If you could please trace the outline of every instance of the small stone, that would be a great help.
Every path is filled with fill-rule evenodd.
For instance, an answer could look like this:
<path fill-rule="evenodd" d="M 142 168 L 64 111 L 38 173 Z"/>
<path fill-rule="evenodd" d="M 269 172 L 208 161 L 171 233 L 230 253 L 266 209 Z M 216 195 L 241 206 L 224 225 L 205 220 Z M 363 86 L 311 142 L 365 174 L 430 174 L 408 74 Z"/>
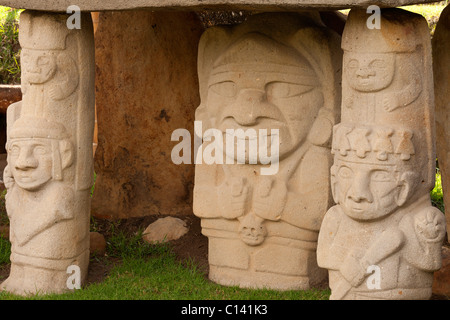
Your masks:
<path fill-rule="evenodd" d="M 104 237 L 101 233 L 95 232 L 90 232 L 90 250 L 91 254 L 94 254 L 98 256 L 102 256 L 105 255 L 106 251 L 106 241 Z"/>
<path fill-rule="evenodd" d="M 179 239 L 189 231 L 185 221 L 177 218 L 171 217 L 168 217 L 159 219 L 155 222 L 149 225 L 143 234 L 143 238 L 145 242 L 152 243 L 162 243 L 170 241 Z"/>

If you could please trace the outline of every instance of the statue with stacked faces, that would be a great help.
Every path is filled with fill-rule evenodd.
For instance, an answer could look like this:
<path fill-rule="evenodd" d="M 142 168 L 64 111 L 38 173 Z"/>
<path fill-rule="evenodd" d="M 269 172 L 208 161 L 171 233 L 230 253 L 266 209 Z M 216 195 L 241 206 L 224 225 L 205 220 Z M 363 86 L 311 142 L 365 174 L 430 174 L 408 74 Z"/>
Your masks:
<path fill-rule="evenodd" d="M 89 253 L 90 189 L 92 185 L 93 173 L 92 147 L 94 123 L 94 71 L 92 22 L 89 15 L 82 15 L 82 29 L 69 30 L 66 25 L 67 15 L 26 11 L 21 14 L 19 39 L 22 47 L 22 84 L 23 100 L 9 107 L 7 113 L 7 166 L 4 172 L 5 185 L 7 189 L 6 202 L 7 213 L 10 220 L 11 260 L 10 276 L 0 285 L 1 289 L 17 294 L 26 295 L 30 294 L 61 293 L 82 285 L 87 277 Z M 70 283 L 71 270 L 78 270 L 77 279 Z"/>
<path fill-rule="evenodd" d="M 434 185 L 435 168 L 433 87 L 431 61 L 430 39 L 427 23 L 422 17 L 399 9 L 382 10 L 381 29 L 370 29 L 366 27 L 367 14 L 361 10 L 351 10 L 344 32 L 342 46 L 344 50 L 342 122 L 334 127 L 332 150 L 334 154 L 334 163 L 331 169 L 331 183 L 334 200 L 337 204 L 327 212 L 321 227 L 317 254 L 319 267 L 329 269 L 329 284 L 332 292 L 331 299 L 427 299 L 431 297 L 433 273 L 441 267 L 441 246 L 446 233 L 444 216 L 441 211 L 431 205 L 430 192 Z"/>

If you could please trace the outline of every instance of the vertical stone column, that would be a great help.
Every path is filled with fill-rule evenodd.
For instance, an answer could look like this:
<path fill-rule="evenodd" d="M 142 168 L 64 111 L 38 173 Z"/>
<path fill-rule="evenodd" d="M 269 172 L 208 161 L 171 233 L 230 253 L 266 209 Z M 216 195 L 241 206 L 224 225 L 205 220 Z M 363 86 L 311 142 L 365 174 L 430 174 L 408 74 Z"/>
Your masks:
<path fill-rule="evenodd" d="M 89 257 L 90 188 L 92 184 L 93 168 L 92 143 L 94 124 L 94 49 L 92 23 L 89 13 L 81 15 L 81 29 L 68 29 L 66 23 L 68 15 L 26 11 L 20 16 L 20 43 L 22 47 L 22 84 L 23 100 L 8 109 L 8 138 L 7 142 L 8 164 L 4 174 L 7 191 L 6 205 L 10 223 L 10 239 L 12 244 L 11 271 L 8 279 L 1 284 L 2 289 L 18 294 L 38 293 L 59 293 L 67 290 L 68 267 L 74 265 L 79 267 L 81 285 L 87 276 Z"/>
<path fill-rule="evenodd" d="M 171 134 L 178 129 L 189 129 L 192 134 L 195 109 L 199 104 L 198 81 L 196 64 L 199 39 L 204 29 L 200 21 L 194 12 L 158 11 L 137 10 L 120 12 L 100 12 L 98 27 L 95 37 L 96 45 L 96 67 L 99 71 L 96 75 L 96 99 L 98 130 L 98 145 L 95 156 L 96 187 L 92 202 L 92 214 L 99 218 L 117 219 L 155 215 L 192 215 L 192 193 L 194 178 L 194 166 L 190 164 L 175 165 L 171 158 L 171 151 L 176 143 L 171 142 Z"/>
<path fill-rule="evenodd" d="M 433 58 L 436 110 L 436 116 L 437 154 L 441 175 L 444 198 L 445 213 L 447 221 L 447 230 L 450 230 L 450 101 L 448 95 L 450 91 L 450 46 L 449 42 L 450 34 L 450 6 L 447 6 L 441 14 L 433 39 Z"/>
<path fill-rule="evenodd" d="M 202 132 L 198 132 L 205 140 L 201 149 L 202 164 L 197 157 L 194 193 L 194 214 L 202 218 L 202 231 L 209 239 L 210 279 L 220 284 L 256 288 L 269 288 L 281 290 L 306 289 L 323 280 L 326 274 L 316 265 L 316 249 L 318 233 L 323 216 L 331 204 L 329 170 L 332 162 L 330 148 L 332 127 L 338 120 L 338 109 L 340 105 L 340 37 L 322 24 L 317 14 L 263 14 L 250 17 L 246 22 L 234 27 L 216 27 L 208 29 L 201 38 L 199 53 L 199 69 L 201 104 L 196 112 L 196 120 L 202 123 Z M 272 161 L 268 164 L 265 159 L 270 154 Z M 263 153 L 263 145 L 268 147 Z"/>
<path fill-rule="evenodd" d="M 332 292 L 331 299 L 430 299 L 434 271 L 441 267 L 441 247 L 445 232 L 445 218 L 437 208 L 431 206 L 430 191 L 434 185 L 435 166 L 434 103 L 430 37 L 426 20 L 422 17 L 400 9 L 381 10 L 381 29 L 369 29 L 366 24 L 368 16 L 364 10 L 351 10 L 343 35 L 342 47 L 344 51 L 341 123 L 335 127 L 333 137 L 334 164 L 331 171 L 331 184 L 336 205 L 327 212 L 320 231 L 318 250 L 318 265 L 329 270 L 329 282 Z"/>

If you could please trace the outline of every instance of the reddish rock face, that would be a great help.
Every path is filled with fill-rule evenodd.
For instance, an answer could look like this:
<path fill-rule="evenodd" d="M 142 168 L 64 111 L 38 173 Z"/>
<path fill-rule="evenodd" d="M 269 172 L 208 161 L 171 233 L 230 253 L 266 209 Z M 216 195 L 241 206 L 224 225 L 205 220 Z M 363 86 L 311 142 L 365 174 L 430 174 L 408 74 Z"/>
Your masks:
<path fill-rule="evenodd" d="M 98 147 L 95 157 L 95 169 L 97 177 L 91 212 L 96 216 L 110 218 L 122 218 L 144 216 L 161 213 L 168 215 L 192 213 L 192 192 L 194 176 L 194 165 L 175 165 L 171 159 L 171 151 L 177 142 L 171 142 L 171 135 L 174 130 L 181 128 L 190 130 L 192 136 L 195 109 L 199 104 L 199 94 L 196 64 L 198 43 L 203 28 L 195 13 L 134 11 L 128 12 L 101 13 L 96 34 L 96 101 L 98 125 Z"/>
<path fill-rule="evenodd" d="M 433 285 L 432 290 L 433 288 L 433 294 L 443 296 L 450 297 L 450 248 L 446 247 L 442 247 L 442 265 L 441 269 L 434 274 Z"/>

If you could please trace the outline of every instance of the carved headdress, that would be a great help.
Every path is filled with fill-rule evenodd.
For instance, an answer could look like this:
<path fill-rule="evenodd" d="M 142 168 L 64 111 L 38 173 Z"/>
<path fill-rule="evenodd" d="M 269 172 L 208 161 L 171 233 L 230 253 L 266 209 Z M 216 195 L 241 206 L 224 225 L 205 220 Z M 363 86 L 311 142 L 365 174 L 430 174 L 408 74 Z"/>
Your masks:
<path fill-rule="evenodd" d="M 42 118 L 31 116 L 24 116 L 15 121 L 9 133 L 9 139 L 8 144 L 15 139 L 27 140 L 32 139 L 43 139 L 48 141 L 52 148 L 52 155 L 53 159 L 52 163 L 53 167 L 53 180 L 62 180 L 63 176 L 63 170 L 68 167 L 73 163 L 73 157 L 74 153 L 73 146 L 70 140 L 70 136 L 65 127 L 60 123 Z"/>
<path fill-rule="evenodd" d="M 66 39 L 71 31 L 64 23 L 65 21 L 56 16 L 52 17 L 47 15 L 38 13 L 32 14 L 26 12 L 20 16 L 20 29 L 19 40 L 22 48 L 29 48 L 37 50 L 62 50 L 66 49 Z"/>
<path fill-rule="evenodd" d="M 292 13 L 266 14 L 262 13 L 249 17 L 247 22 L 234 27 L 214 27 L 207 30 L 202 37 L 199 47 L 199 64 L 198 68 L 200 89 L 201 104 L 196 112 L 196 119 L 205 122 L 214 118 L 214 114 L 209 115 L 206 104 L 210 78 L 212 74 L 219 72 L 225 68 L 232 68 L 236 60 L 245 65 L 249 64 L 254 71 L 258 64 L 284 66 L 287 71 L 298 70 L 301 66 L 305 83 L 321 87 L 323 95 L 323 106 L 319 111 L 316 123 L 311 130 L 310 139 L 316 145 L 329 145 L 333 125 L 339 121 L 339 113 L 337 109 L 340 102 L 340 68 L 342 56 L 338 49 L 332 45 L 340 42 L 338 35 L 327 29 L 318 16 L 312 13 Z M 284 24 L 278 24 L 281 18 Z M 210 127 L 215 127 L 215 123 L 211 123 Z"/>

